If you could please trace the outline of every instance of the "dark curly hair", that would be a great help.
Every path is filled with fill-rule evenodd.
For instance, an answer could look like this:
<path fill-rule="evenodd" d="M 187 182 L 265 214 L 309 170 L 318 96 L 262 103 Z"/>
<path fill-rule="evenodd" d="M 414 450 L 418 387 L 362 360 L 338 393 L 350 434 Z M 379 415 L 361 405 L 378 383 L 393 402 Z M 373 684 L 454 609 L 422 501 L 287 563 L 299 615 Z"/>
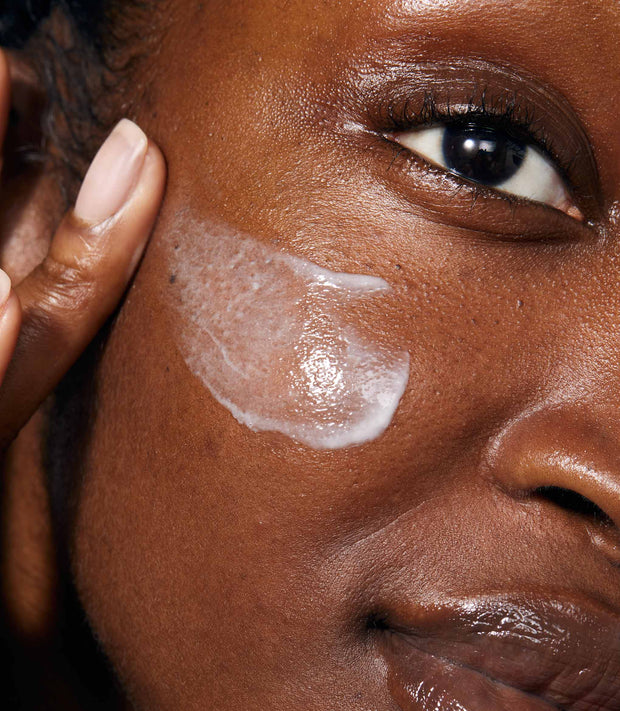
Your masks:
<path fill-rule="evenodd" d="M 46 18 L 55 6 L 62 8 L 68 16 L 72 17 L 80 32 L 98 48 L 101 44 L 101 33 L 104 22 L 104 0 L 5 0 L 0 15 L 0 44 L 6 47 L 19 48 L 23 46 L 42 21 Z"/>
<path fill-rule="evenodd" d="M 155 8 L 165 3 L 153 0 L 3 0 L 0 6 L 0 46 L 22 50 L 31 58 L 31 62 L 41 81 L 47 101 L 47 107 L 41 118 L 42 144 L 54 145 L 54 158 L 62 163 L 67 174 L 75 179 L 68 182 L 68 202 L 74 196 L 72 192 L 82 178 L 93 155 L 104 136 L 123 115 L 131 116 L 132 108 L 143 98 L 126 79 L 130 77 L 137 58 L 148 54 L 148 40 L 154 38 L 152 21 Z M 144 19 L 150 31 L 143 32 Z M 121 101 L 113 99 L 122 95 Z"/>

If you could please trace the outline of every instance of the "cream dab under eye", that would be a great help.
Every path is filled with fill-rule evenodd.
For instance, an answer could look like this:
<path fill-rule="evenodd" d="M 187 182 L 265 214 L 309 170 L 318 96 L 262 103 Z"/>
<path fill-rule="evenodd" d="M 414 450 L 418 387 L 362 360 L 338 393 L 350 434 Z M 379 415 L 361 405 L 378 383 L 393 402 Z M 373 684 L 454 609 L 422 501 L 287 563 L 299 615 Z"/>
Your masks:
<path fill-rule="evenodd" d="M 551 160 L 534 146 L 511 136 L 503 130 L 475 123 L 440 124 L 396 133 L 390 137 L 405 148 L 449 172 L 508 194 L 549 205 L 579 220 L 583 219 L 581 212 L 572 201 L 563 179 Z"/>
<path fill-rule="evenodd" d="M 256 431 L 277 431 L 315 449 L 337 449 L 374 440 L 389 426 L 409 378 L 409 353 L 379 340 L 365 322 L 360 307 L 383 297 L 392 290 L 382 278 L 358 274 L 336 273 L 253 239 L 193 221 L 185 230 L 199 236 L 187 241 L 174 254 L 175 287 L 178 291 L 179 348 L 188 366 L 223 406 L 241 423 Z"/>

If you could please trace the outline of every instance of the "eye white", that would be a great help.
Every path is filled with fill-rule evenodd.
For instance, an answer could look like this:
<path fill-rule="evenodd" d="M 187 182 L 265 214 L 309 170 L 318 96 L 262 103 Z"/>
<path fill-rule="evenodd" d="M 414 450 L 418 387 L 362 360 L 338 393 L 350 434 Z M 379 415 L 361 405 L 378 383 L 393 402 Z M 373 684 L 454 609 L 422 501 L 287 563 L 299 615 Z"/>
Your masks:
<path fill-rule="evenodd" d="M 583 219 L 582 214 L 572 201 L 569 195 L 564 182 L 552 162 L 533 146 L 528 145 L 521 165 L 511 177 L 502 183 L 489 186 L 494 189 L 523 198 L 549 205 L 579 219 Z M 437 125 L 399 133 L 393 136 L 395 141 L 410 151 L 421 156 L 430 162 L 454 174 L 460 174 L 446 163 L 443 147 L 446 126 Z"/>

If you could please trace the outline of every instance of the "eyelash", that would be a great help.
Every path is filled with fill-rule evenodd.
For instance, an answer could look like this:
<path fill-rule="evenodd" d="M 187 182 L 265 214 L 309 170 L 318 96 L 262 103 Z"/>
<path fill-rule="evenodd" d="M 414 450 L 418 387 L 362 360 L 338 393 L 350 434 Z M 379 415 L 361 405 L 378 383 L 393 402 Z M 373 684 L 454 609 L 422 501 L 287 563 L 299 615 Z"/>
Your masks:
<path fill-rule="evenodd" d="M 449 98 L 441 105 L 434 93 L 430 91 L 426 93 L 420 110 L 414 110 L 411 100 L 389 103 L 384 110 L 385 128 L 382 134 L 388 141 L 391 132 L 414 130 L 423 126 L 442 125 L 464 125 L 474 121 L 482 125 L 504 132 L 526 144 L 535 147 L 553 163 L 572 195 L 573 186 L 570 176 L 572 165 L 561 159 L 551 137 L 545 130 L 543 123 L 533 107 L 520 105 L 517 100 L 506 102 L 505 97 L 497 100 L 489 99 L 487 89 L 482 89 L 475 93 L 480 99 L 472 97 L 464 104 L 452 104 Z M 468 180 L 468 184 L 475 191 L 487 194 L 491 189 L 495 195 L 499 192 Z M 513 203 L 522 202 L 524 200 L 504 192 L 501 197 Z M 408 150 L 395 144 L 400 153 Z"/>

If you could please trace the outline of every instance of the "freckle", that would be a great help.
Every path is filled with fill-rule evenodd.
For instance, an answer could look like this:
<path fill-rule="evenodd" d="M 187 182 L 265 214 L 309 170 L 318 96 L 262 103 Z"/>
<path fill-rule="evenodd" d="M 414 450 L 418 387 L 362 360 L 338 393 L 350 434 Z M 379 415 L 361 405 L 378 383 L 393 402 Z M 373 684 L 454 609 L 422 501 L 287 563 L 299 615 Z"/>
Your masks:
<path fill-rule="evenodd" d="M 171 274 L 169 278 L 169 282 L 170 284 L 174 284 L 176 281 L 176 276 L 175 274 Z"/>

